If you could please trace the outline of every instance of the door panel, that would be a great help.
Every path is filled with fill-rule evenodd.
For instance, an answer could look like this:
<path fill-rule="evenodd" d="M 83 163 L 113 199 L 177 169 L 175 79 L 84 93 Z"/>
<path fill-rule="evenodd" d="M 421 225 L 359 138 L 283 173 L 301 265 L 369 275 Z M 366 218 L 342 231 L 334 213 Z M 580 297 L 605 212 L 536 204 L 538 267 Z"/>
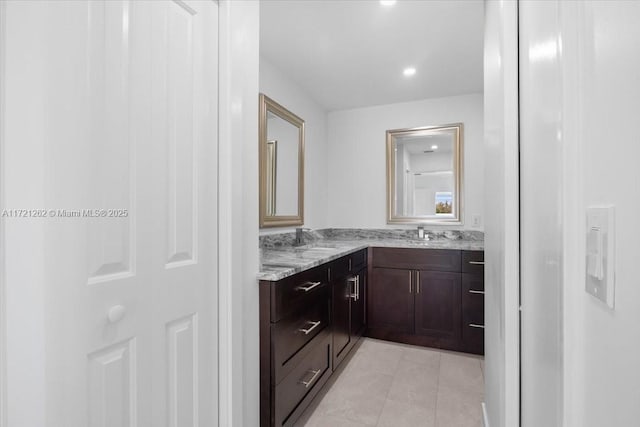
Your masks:
<path fill-rule="evenodd" d="M 154 121 L 161 126 L 156 133 L 158 139 L 167 145 L 168 155 L 166 176 L 167 204 L 167 267 L 177 266 L 196 261 L 196 239 L 197 233 L 196 204 L 197 152 L 194 111 L 195 97 L 194 88 L 195 78 L 194 55 L 192 42 L 194 35 L 194 22 L 197 12 L 181 2 L 166 2 L 161 17 L 153 22 L 157 26 L 153 33 L 161 35 L 154 65 L 157 75 L 157 80 L 154 93 L 160 98 L 155 110 Z"/>
<path fill-rule="evenodd" d="M 114 345 L 89 355 L 89 395 L 90 419 L 89 426 L 93 427 L 122 426 L 137 426 L 136 410 L 137 406 L 136 384 L 137 380 L 136 348 L 135 338 Z"/>
<path fill-rule="evenodd" d="M 83 207 L 93 209 L 103 207 L 126 210 L 128 216 L 96 216 L 87 224 L 88 274 L 88 283 L 92 284 L 124 278 L 133 275 L 135 270 L 135 216 L 134 204 L 136 167 L 135 163 L 136 139 L 132 128 L 138 125 L 132 122 L 133 115 L 137 113 L 133 98 L 130 68 L 135 65 L 132 61 L 131 38 L 133 34 L 127 30 L 131 23 L 131 5 L 129 1 L 102 2 L 103 1 L 87 2 L 87 54 L 88 90 L 91 100 L 88 113 L 90 148 L 87 152 L 87 183 L 92 191 L 87 194 L 88 205 Z"/>
<path fill-rule="evenodd" d="M 168 369 L 167 375 L 168 379 L 168 426 L 173 427 L 194 425 L 197 415 L 198 389 L 197 384 L 199 376 L 198 372 L 197 329 L 198 329 L 197 313 L 172 322 L 167 325 L 167 353 L 166 357 Z"/>
<path fill-rule="evenodd" d="M 415 329 L 417 334 L 458 340 L 461 336 L 461 279 L 459 273 L 438 272 L 421 270 L 417 272 L 417 284 L 415 299 Z"/>
<path fill-rule="evenodd" d="M 412 277 L 412 271 L 408 270 L 383 268 L 374 268 L 372 278 L 368 288 L 368 328 L 380 328 L 390 331 L 405 333 L 413 333 L 414 311 L 414 297 L 411 283 Z"/>
<path fill-rule="evenodd" d="M 350 319 L 351 315 L 350 306 L 351 284 L 348 279 L 352 276 L 348 276 L 337 280 L 333 284 L 333 309 L 332 313 L 333 331 L 333 343 L 334 365 L 335 366 L 343 351 L 348 345 L 350 341 Z"/>

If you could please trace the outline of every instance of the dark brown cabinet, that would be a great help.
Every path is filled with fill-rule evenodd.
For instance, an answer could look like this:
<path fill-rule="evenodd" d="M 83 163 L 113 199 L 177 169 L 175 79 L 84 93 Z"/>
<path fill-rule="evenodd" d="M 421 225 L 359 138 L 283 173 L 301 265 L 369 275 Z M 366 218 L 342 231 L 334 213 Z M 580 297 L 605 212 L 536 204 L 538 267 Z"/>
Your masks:
<path fill-rule="evenodd" d="M 415 282 L 415 333 L 437 339 L 456 341 L 461 338 L 461 279 L 459 273 L 419 270 L 414 272 Z"/>
<path fill-rule="evenodd" d="M 462 280 L 462 310 L 463 314 L 462 323 L 462 339 L 465 351 L 478 354 L 484 354 L 484 256 L 483 251 L 463 251 Z"/>
<path fill-rule="evenodd" d="M 329 267 L 333 296 L 332 300 L 333 314 L 333 369 L 335 370 L 349 352 L 358 339 L 364 333 L 366 318 L 365 307 L 366 293 L 366 270 L 367 250 L 361 250 L 332 262 Z"/>
<path fill-rule="evenodd" d="M 362 268 L 353 278 L 350 283 L 352 287 L 351 300 L 351 321 L 350 326 L 351 330 L 351 334 L 358 337 L 362 336 L 366 327 L 366 306 L 365 289 L 367 289 L 367 282 L 368 276 L 366 268 Z"/>
<path fill-rule="evenodd" d="M 265 427 L 293 426 L 297 420 L 337 367 L 345 358 L 366 328 L 367 249 L 363 249 L 336 260 L 277 281 L 260 281 L 260 426 Z"/>
<path fill-rule="evenodd" d="M 332 284 L 333 294 L 333 299 L 332 303 L 333 309 L 333 358 L 335 362 L 346 350 L 350 342 L 350 295 L 348 277 L 337 278 Z"/>
<path fill-rule="evenodd" d="M 413 333 L 413 319 L 414 301 L 412 291 L 412 271 L 408 270 L 387 268 L 373 268 L 372 277 L 368 291 L 368 304 L 369 308 L 368 327 L 375 330 L 384 331 L 388 333 Z"/>
<path fill-rule="evenodd" d="M 260 410 L 261 426 L 292 426 L 332 373 L 331 292 L 327 266 L 320 266 L 278 281 L 261 281 L 259 290 L 260 300 Z"/>
<path fill-rule="evenodd" d="M 367 336 L 412 344 L 483 354 L 484 328 L 483 251 L 473 251 L 418 249 L 373 248 L 372 265 L 368 296 L 368 319 Z"/>

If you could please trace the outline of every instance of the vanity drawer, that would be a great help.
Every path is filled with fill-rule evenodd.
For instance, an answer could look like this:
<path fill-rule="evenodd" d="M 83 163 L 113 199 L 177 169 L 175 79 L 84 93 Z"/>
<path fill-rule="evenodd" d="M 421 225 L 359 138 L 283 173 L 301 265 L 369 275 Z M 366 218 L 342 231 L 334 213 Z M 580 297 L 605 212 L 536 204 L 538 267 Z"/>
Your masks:
<path fill-rule="evenodd" d="M 299 311 L 304 308 L 307 304 L 319 294 L 327 293 L 328 283 L 327 267 L 323 266 L 302 272 L 290 277 L 277 282 L 271 287 L 271 322 L 277 322 L 289 315 Z"/>
<path fill-rule="evenodd" d="M 404 269 L 411 269 L 433 271 L 438 271 L 459 272 L 461 268 L 461 254 L 459 250 L 436 249 L 393 248 L 373 248 L 373 266 L 378 267 Z"/>
<path fill-rule="evenodd" d="M 301 311 L 291 315 L 279 322 L 271 324 L 272 331 L 271 335 L 273 340 L 272 344 L 275 384 L 279 383 L 294 367 L 292 366 L 295 362 L 293 356 L 308 343 L 321 332 L 330 325 L 329 309 L 330 303 L 328 292 L 328 288 L 324 287 L 325 291 L 312 303 L 308 307 Z"/>
<path fill-rule="evenodd" d="M 462 275 L 463 289 L 464 287 L 468 288 L 469 292 L 473 294 L 474 293 L 480 292 L 484 293 L 484 275 L 482 274 L 463 273 Z"/>
<path fill-rule="evenodd" d="M 465 351 L 478 354 L 484 354 L 484 282 L 482 274 L 478 274 L 462 273 L 462 303 L 463 325 L 462 337 Z"/>
<path fill-rule="evenodd" d="M 484 251 L 462 251 L 462 271 L 466 273 L 471 273 L 484 274 Z"/>
<path fill-rule="evenodd" d="M 291 372 L 279 384 L 275 386 L 275 426 L 288 426 L 293 424 L 299 416 L 300 411 L 296 411 L 296 408 L 310 392 L 315 392 L 318 388 L 318 384 L 323 384 L 331 373 L 330 365 L 331 355 L 330 336 L 328 336 L 301 360 Z M 295 416 L 291 415 L 295 412 Z"/>

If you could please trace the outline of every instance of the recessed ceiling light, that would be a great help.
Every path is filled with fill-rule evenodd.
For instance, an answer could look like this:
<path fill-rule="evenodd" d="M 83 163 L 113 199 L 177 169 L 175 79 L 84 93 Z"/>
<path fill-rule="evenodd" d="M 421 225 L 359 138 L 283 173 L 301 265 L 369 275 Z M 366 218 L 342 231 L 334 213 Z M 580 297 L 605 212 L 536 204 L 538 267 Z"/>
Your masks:
<path fill-rule="evenodd" d="M 403 70 L 403 72 L 404 76 L 408 76 L 406 77 L 412 76 L 416 74 L 416 69 L 413 67 L 408 67 Z"/>
<path fill-rule="evenodd" d="M 396 2 L 396 0 L 380 0 L 380 4 L 384 6 L 393 6 Z"/>
<path fill-rule="evenodd" d="M 438 146 L 436 145 L 432 145 L 431 148 L 433 150 L 437 150 L 438 148 Z"/>

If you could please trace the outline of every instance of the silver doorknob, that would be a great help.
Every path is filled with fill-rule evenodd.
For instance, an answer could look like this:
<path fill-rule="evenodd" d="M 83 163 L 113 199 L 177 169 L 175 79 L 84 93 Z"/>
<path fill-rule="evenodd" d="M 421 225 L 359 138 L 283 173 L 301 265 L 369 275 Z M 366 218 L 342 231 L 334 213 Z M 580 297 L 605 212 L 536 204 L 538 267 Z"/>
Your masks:
<path fill-rule="evenodd" d="M 126 313 L 126 309 L 124 306 L 120 305 L 115 305 L 108 310 L 107 316 L 110 323 L 115 323 L 119 321 L 124 317 Z"/>

